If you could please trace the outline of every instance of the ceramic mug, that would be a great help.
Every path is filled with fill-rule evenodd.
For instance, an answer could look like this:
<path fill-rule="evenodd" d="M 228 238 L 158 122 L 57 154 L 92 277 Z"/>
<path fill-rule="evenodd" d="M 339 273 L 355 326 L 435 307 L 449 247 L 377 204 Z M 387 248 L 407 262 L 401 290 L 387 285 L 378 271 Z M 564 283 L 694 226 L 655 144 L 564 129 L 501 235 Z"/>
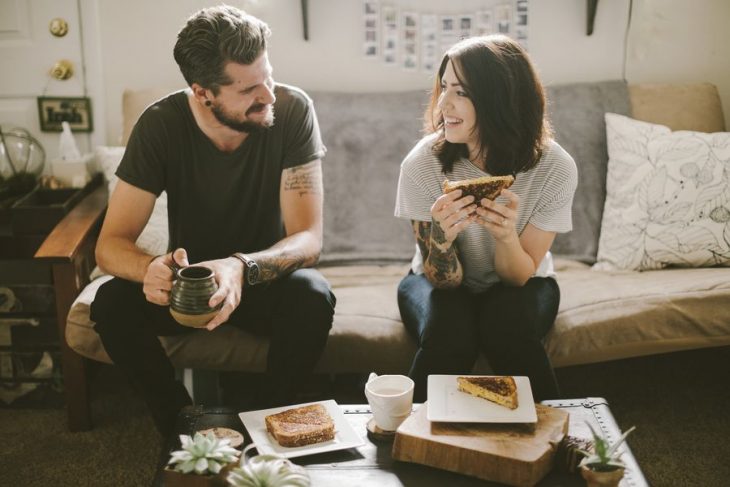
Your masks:
<path fill-rule="evenodd" d="M 218 287 L 212 270 L 203 266 L 188 266 L 176 270 L 174 283 L 170 295 L 170 313 L 177 322 L 185 326 L 194 327 L 204 327 L 217 313 L 222 306 L 222 302 L 213 309 L 207 304 Z"/>
<path fill-rule="evenodd" d="M 388 375 L 376 376 L 372 373 L 369 380 L 365 386 L 365 394 L 371 409 L 376 425 L 383 431 L 395 431 L 402 422 L 411 414 L 413 401 L 414 382 L 409 377 L 402 375 Z"/>

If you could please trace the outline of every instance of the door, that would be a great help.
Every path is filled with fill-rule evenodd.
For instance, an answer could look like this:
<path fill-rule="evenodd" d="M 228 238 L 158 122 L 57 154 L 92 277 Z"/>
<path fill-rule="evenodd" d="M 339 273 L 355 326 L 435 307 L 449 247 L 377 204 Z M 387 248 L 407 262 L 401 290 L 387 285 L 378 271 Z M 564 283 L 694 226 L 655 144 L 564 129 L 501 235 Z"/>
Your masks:
<path fill-rule="evenodd" d="M 4 128 L 21 127 L 29 131 L 44 147 L 46 154 L 45 173 L 50 173 L 50 160 L 58 155 L 59 132 L 42 132 L 40 125 L 37 98 L 42 96 L 51 97 L 82 97 L 88 95 L 85 82 L 80 13 L 81 0 L 0 0 L 0 110 L 0 123 Z M 73 67 L 73 73 L 67 80 L 56 80 L 49 74 L 52 68 L 59 60 L 68 60 Z M 86 133 L 74 132 L 80 152 L 84 153 L 90 150 L 90 136 Z M 62 36 L 53 35 L 50 28 L 52 19 L 61 19 L 67 26 L 67 32 Z"/>

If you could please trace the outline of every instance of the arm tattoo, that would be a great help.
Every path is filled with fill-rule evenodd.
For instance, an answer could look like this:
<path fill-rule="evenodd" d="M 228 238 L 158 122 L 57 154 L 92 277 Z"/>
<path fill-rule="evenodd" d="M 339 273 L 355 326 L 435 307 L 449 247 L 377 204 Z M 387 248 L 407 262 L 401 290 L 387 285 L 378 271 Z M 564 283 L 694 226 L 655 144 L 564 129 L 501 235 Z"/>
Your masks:
<path fill-rule="evenodd" d="M 414 231 L 419 248 L 423 257 L 424 271 L 435 280 L 434 285 L 438 287 L 455 287 L 460 284 L 463 276 L 462 266 L 458 258 L 456 247 L 452 245 L 444 250 L 443 247 L 446 243 L 445 234 L 437 224 L 435 225 L 430 222 L 412 221 Z"/>
<path fill-rule="evenodd" d="M 322 185 L 319 165 L 313 165 L 307 164 L 293 167 L 285 171 L 284 191 L 297 191 L 300 197 L 309 194 L 322 194 Z"/>
<path fill-rule="evenodd" d="M 258 262 L 260 271 L 259 279 L 260 283 L 274 280 L 289 274 L 300 268 L 311 265 L 317 262 L 310 262 L 311 259 L 308 260 L 303 252 L 290 252 L 284 254 L 280 254 L 262 259 Z"/>

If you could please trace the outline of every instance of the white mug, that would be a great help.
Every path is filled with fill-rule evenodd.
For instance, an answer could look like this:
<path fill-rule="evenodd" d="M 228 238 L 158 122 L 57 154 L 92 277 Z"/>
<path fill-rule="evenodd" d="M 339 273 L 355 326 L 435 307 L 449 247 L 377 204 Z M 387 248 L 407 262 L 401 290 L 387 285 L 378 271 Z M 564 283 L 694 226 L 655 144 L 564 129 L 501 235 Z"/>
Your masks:
<path fill-rule="evenodd" d="M 410 414 L 412 410 L 414 383 L 409 377 L 401 375 L 386 375 L 378 376 L 372 373 L 365 387 L 365 394 L 374 417 L 376 425 L 383 431 L 395 431 L 398 427 Z"/>

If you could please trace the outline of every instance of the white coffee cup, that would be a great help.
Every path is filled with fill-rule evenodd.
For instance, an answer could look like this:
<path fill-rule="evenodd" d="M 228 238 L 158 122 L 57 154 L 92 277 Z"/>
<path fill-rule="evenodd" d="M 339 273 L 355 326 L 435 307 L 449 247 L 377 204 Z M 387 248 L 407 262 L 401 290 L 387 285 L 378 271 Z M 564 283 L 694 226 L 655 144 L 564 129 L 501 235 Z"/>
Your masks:
<path fill-rule="evenodd" d="M 409 377 L 402 375 L 387 375 L 377 376 L 373 372 L 365 386 L 365 394 L 374 417 L 376 425 L 383 431 L 395 431 L 402 422 L 411 414 L 413 401 L 414 382 Z"/>

